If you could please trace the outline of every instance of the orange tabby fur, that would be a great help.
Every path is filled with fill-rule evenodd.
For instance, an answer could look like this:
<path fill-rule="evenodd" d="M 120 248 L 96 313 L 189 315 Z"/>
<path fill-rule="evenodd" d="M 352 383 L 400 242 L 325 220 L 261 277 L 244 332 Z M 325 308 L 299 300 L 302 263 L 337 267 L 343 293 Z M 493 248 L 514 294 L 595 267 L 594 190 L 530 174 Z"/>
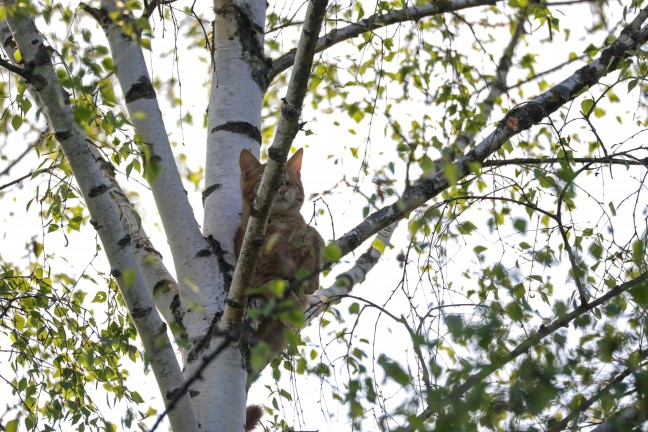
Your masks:
<path fill-rule="evenodd" d="M 263 415 L 263 410 L 261 406 L 257 405 L 251 405 L 246 407 L 246 419 L 245 432 L 251 432 L 259 423 Z"/>
<path fill-rule="evenodd" d="M 286 279 L 288 284 L 294 281 L 298 270 L 303 269 L 310 273 L 322 266 L 321 252 L 325 244 L 315 229 L 307 225 L 300 212 L 305 198 L 300 174 L 302 162 L 303 150 L 299 149 L 286 163 L 281 185 L 273 201 L 264 243 L 262 247 L 261 254 L 251 286 L 258 287 L 278 279 Z M 260 163 L 252 153 L 244 149 L 240 154 L 241 186 L 243 204 L 241 224 L 235 236 L 235 253 L 238 258 L 250 215 L 250 209 L 258 189 L 265 165 Z M 282 351 L 286 345 L 283 335 L 285 325 L 280 321 L 268 316 L 260 322 L 256 334 L 259 339 L 267 344 L 276 352 Z M 319 278 L 316 274 L 306 282 L 299 290 L 285 293 L 284 297 L 294 300 L 295 307 L 303 308 L 305 304 L 305 295 L 314 293 L 319 286 Z M 277 298 L 270 290 L 264 290 L 263 295 L 267 301 Z"/>

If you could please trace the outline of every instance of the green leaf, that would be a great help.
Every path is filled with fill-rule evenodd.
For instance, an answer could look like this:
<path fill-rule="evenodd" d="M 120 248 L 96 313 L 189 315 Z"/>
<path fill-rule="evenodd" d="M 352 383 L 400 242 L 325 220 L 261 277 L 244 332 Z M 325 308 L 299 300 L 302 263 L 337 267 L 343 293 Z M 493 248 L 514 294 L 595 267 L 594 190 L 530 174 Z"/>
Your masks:
<path fill-rule="evenodd" d="M 133 401 L 139 404 L 144 403 L 144 401 L 142 397 L 140 396 L 138 392 L 134 391 L 130 393 L 130 396 Z"/>
<path fill-rule="evenodd" d="M 102 303 L 106 301 L 107 299 L 107 293 L 103 291 L 98 291 L 92 301 L 92 303 Z"/>
<path fill-rule="evenodd" d="M 484 246 L 480 245 L 473 247 L 473 249 L 474 253 L 478 255 L 487 250 L 488 248 Z"/>
<path fill-rule="evenodd" d="M 140 43 L 142 47 L 143 48 L 150 51 L 151 49 L 151 40 L 152 39 L 143 37 L 140 39 Z"/>
<path fill-rule="evenodd" d="M 506 307 L 505 308 L 506 313 L 509 317 L 515 321 L 522 321 L 524 317 L 523 311 L 518 302 L 514 301 L 509 303 L 508 303 Z"/>
<path fill-rule="evenodd" d="M 527 220 L 522 218 L 514 218 L 513 221 L 513 225 L 516 230 L 521 233 L 526 234 L 527 230 Z"/>
<path fill-rule="evenodd" d="M 429 156 L 425 155 L 423 155 L 420 159 L 419 161 L 419 165 L 422 170 L 424 175 L 430 174 L 434 169 L 435 165 L 433 161 Z"/>
<path fill-rule="evenodd" d="M 381 365 L 385 373 L 386 377 L 392 379 L 401 385 L 407 385 L 410 381 L 410 375 L 403 370 L 397 363 L 388 358 L 383 354 L 381 354 L 377 361 L 379 365 Z"/>
<path fill-rule="evenodd" d="M 645 307 L 648 306 L 648 283 L 643 283 L 636 287 L 632 288 L 629 292 L 633 299 L 635 301 L 639 304 Z"/>
<path fill-rule="evenodd" d="M 448 315 L 446 318 L 446 324 L 448 329 L 455 339 L 459 339 L 463 337 L 462 333 L 464 328 L 464 324 L 461 316 L 457 315 Z"/>
<path fill-rule="evenodd" d="M 602 245 L 598 242 L 593 242 L 590 246 L 588 251 L 593 257 L 597 259 L 597 260 L 601 258 L 603 253 L 603 249 Z"/>
<path fill-rule="evenodd" d="M 360 306 L 359 303 L 355 302 L 353 302 L 349 307 L 349 313 L 357 315 L 358 314 L 360 310 Z"/>
<path fill-rule="evenodd" d="M 581 103 L 581 110 L 587 117 L 592 110 L 593 105 L 594 107 L 594 100 L 592 99 L 584 99 Z"/>
<path fill-rule="evenodd" d="M 372 243 L 372 247 L 377 250 L 382 254 L 384 254 L 385 250 L 385 245 L 379 238 L 375 238 L 373 242 Z"/>
<path fill-rule="evenodd" d="M 477 228 L 471 221 L 465 221 L 460 223 L 459 222 L 458 229 L 461 234 L 468 235 L 472 232 L 478 229 Z"/>
<path fill-rule="evenodd" d="M 15 115 L 12 117 L 11 124 L 14 130 L 18 130 L 21 126 L 23 122 L 23 120 L 22 116 L 18 115 Z"/>
<path fill-rule="evenodd" d="M 339 261 L 342 255 L 342 251 L 337 243 L 331 243 L 325 247 L 323 251 L 323 255 L 326 260 L 332 263 Z"/>
<path fill-rule="evenodd" d="M 19 421 L 18 419 L 13 419 L 5 424 L 4 427 L 6 431 L 7 432 L 16 432 L 18 431 Z"/>

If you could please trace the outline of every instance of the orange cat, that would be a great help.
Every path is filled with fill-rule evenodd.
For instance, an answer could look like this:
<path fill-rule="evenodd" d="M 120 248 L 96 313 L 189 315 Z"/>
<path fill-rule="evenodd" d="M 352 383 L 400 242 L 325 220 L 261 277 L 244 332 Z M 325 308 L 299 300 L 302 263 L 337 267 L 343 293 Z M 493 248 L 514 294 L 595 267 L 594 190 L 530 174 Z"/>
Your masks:
<path fill-rule="evenodd" d="M 324 246 L 323 240 L 315 229 L 307 225 L 300 212 L 305 198 L 300 174 L 302 163 L 303 149 L 299 149 L 286 163 L 281 185 L 273 201 L 264 243 L 252 282 L 252 287 L 260 287 L 271 281 L 281 279 L 292 285 L 295 290 L 284 293 L 284 298 L 293 299 L 295 307 L 303 308 L 305 304 L 305 295 L 314 293 L 319 288 L 319 277 L 315 274 L 299 288 L 294 288 L 294 283 L 298 270 L 302 269 L 301 274 L 308 274 L 321 268 L 322 264 L 321 252 Z M 238 258 L 250 215 L 250 209 L 258 189 L 265 165 L 260 163 L 252 153 L 244 149 L 240 155 L 242 201 L 243 201 L 241 225 L 236 234 L 235 241 L 235 253 Z M 276 352 L 282 351 L 286 344 L 283 336 L 284 324 L 279 320 L 268 317 L 260 321 L 256 336 L 266 343 Z M 280 300 L 269 290 L 264 290 L 263 295 L 266 300 Z"/>

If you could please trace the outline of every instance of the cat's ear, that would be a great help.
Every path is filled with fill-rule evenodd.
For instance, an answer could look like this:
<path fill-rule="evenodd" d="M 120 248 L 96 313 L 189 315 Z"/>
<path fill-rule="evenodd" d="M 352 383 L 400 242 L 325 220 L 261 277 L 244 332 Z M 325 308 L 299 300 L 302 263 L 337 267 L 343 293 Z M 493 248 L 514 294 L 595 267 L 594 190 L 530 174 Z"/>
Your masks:
<path fill-rule="evenodd" d="M 240 159 L 239 161 L 240 165 L 241 173 L 245 173 L 249 171 L 257 168 L 262 165 L 252 153 L 249 150 L 245 149 L 240 152 Z"/>
<path fill-rule="evenodd" d="M 294 155 L 288 160 L 286 166 L 290 169 L 299 173 L 301 169 L 302 163 L 303 152 L 303 148 L 300 148 L 300 149 L 296 151 Z"/>

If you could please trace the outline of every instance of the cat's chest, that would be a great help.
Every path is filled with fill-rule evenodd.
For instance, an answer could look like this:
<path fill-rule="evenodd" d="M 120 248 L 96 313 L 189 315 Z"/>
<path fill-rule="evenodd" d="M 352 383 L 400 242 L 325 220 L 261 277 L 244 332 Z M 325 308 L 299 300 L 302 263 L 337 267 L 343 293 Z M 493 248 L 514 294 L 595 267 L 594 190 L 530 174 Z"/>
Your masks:
<path fill-rule="evenodd" d="M 292 249 L 302 247 L 307 227 L 298 221 L 286 219 L 272 220 L 268 227 L 266 235 L 266 243 L 271 243 L 277 246 L 277 248 L 274 247 L 270 248 L 288 252 Z"/>

